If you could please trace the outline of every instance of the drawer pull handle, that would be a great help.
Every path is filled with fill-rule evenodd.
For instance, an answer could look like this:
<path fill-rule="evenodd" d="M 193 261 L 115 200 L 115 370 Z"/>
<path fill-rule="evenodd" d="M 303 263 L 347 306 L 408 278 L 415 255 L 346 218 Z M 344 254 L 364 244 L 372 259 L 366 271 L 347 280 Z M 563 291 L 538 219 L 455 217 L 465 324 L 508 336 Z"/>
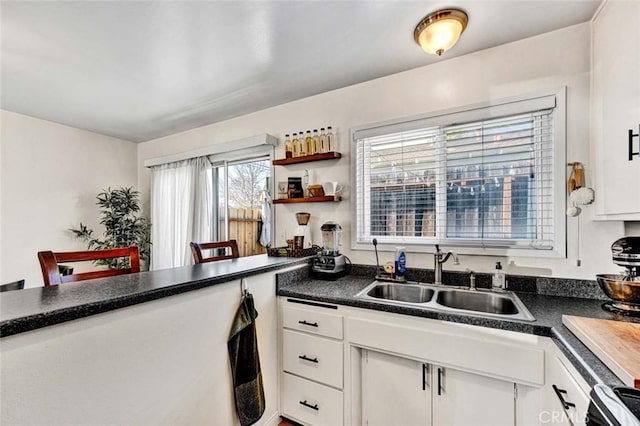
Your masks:
<path fill-rule="evenodd" d="M 318 327 L 318 323 L 317 322 L 311 323 L 304 320 L 300 320 L 302 321 L 298 321 L 298 323 L 303 325 L 315 327 Z"/>
<path fill-rule="evenodd" d="M 563 394 L 567 394 L 567 391 L 559 388 L 555 385 L 552 385 L 552 387 L 565 410 L 569 410 L 570 406 L 571 407 L 575 408 L 575 404 L 567 401 L 564 399 Z"/>
<path fill-rule="evenodd" d="M 429 368 L 428 364 L 423 364 L 422 367 L 422 390 L 425 391 L 429 386 L 428 382 L 427 377 L 429 374 Z"/>
<path fill-rule="evenodd" d="M 319 411 L 318 404 L 312 405 L 306 402 L 308 401 L 306 400 L 302 401 L 299 401 L 299 405 L 300 404 L 307 407 L 317 411 Z"/>
<path fill-rule="evenodd" d="M 319 362 L 318 358 L 310 358 L 305 355 L 300 355 L 298 358 L 303 360 L 315 363 L 319 363 Z"/>

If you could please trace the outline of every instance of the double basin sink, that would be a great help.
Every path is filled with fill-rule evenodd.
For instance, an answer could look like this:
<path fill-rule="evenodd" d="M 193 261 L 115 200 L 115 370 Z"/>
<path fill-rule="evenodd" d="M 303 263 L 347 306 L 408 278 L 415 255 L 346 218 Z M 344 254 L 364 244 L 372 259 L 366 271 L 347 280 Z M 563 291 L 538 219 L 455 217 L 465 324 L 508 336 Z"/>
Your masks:
<path fill-rule="evenodd" d="M 408 306 L 435 310 L 453 313 L 464 313 L 499 318 L 529 321 L 535 321 L 535 319 L 516 295 L 509 291 L 469 290 L 459 287 L 418 283 L 393 283 L 381 281 L 375 281 L 355 296 L 359 298 L 388 304 Z"/>

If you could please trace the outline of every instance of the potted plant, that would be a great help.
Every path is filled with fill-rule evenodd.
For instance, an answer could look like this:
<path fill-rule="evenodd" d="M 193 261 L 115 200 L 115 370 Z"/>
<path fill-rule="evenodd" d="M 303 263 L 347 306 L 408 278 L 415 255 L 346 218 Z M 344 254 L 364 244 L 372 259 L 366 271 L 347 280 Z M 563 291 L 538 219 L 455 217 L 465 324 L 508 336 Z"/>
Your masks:
<path fill-rule="evenodd" d="M 97 195 L 97 204 L 100 208 L 100 214 L 102 218 L 100 222 L 105 228 L 102 239 L 94 236 L 94 231 L 82 223 L 80 223 L 79 229 L 70 229 L 76 237 L 86 242 L 89 250 L 98 250 L 134 246 L 138 246 L 141 260 L 146 263 L 150 254 L 150 232 L 151 222 L 145 217 L 141 216 L 140 207 L 139 192 L 130 187 L 126 188 L 104 190 Z M 95 264 L 107 266 L 112 269 L 129 268 L 129 258 L 112 258 L 114 259 L 97 260 Z"/>

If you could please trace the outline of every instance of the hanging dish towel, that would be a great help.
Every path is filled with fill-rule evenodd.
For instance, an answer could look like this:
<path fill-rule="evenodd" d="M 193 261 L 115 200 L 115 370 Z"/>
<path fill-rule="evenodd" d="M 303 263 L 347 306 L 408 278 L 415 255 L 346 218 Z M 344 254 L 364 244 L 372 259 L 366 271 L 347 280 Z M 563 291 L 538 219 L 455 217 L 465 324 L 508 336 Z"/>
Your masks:
<path fill-rule="evenodd" d="M 266 248 L 271 245 L 271 200 L 269 195 L 267 191 L 263 191 L 263 196 L 261 212 L 262 228 L 260 234 L 259 242 L 262 246 Z"/>
<path fill-rule="evenodd" d="M 259 314 L 255 310 L 253 297 L 250 293 L 246 292 L 234 318 L 228 341 L 228 349 L 233 379 L 236 411 L 241 425 L 246 426 L 251 425 L 258 421 L 264 412 L 265 408 L 265 399 L 258 350 L 255 320 Z"/>

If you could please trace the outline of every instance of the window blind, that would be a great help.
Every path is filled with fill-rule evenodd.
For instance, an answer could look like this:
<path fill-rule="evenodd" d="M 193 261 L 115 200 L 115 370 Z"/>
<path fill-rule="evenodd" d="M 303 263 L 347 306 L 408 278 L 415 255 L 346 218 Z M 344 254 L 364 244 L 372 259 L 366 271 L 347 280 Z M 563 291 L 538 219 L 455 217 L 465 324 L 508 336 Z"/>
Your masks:
<path fill-rule="evenodd" d="M 554 132 L 553 107 L 483 119 L 421 128 L 383 133 L 378 126 L 375 133 L 356 132 L 356 214 L 358 242 L 369 242 L 375 237 L 382 243 L 402 244 L 433 243 L 550 249 L 554 246 Z M 394 123 L 392 128 L 397 131 L 400 124 Z"/>

